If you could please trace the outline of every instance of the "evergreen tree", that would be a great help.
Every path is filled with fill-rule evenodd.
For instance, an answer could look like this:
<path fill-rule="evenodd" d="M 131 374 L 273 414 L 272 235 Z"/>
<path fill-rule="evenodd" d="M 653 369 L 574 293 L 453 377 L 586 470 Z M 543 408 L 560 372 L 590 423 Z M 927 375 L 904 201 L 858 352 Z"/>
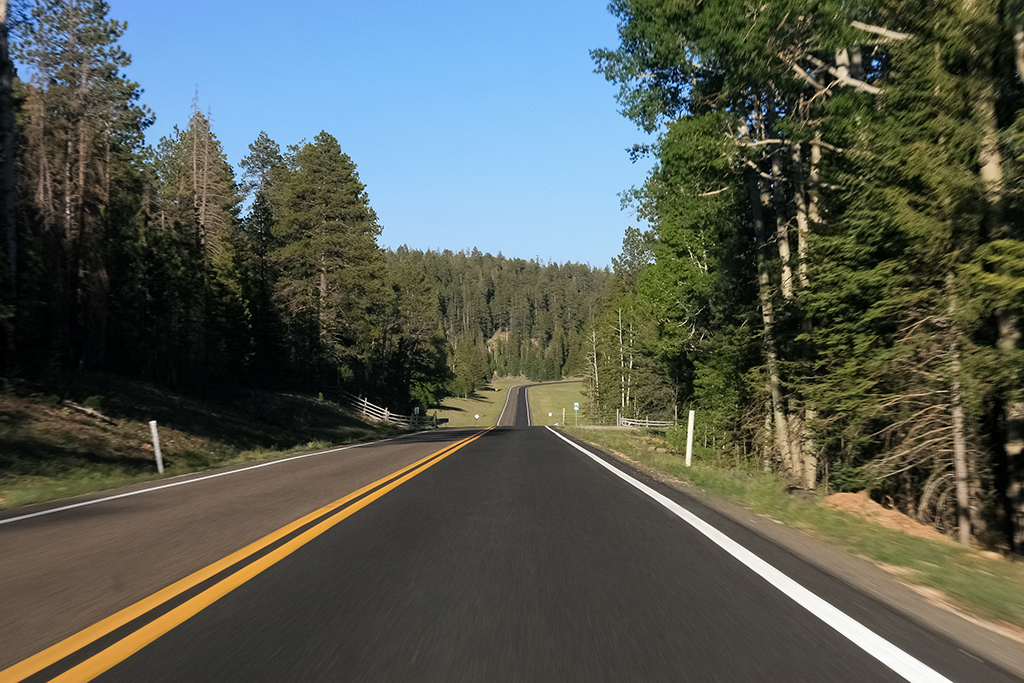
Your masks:
<path fill-rule="evenodd" d="M 831 473 L 840 486 L 867 485 L 905 510 L 967 540 L 973 535 L 985 538 L 987 518 L 1000 512 L 985 501 L 995 492 L 1014 536 L 1024 526 L 1023 411 L 1019 390 L 1020 301 L 1012 255 L 1019 253 L 1020 209 L 1008 183 L 1016 167 L 1006 148 L 1021 102 L 1021 76 L 1013 59 L 1020 7 L 1007 13 L 995 2 L 779 3 L 750 14 L 731 0 L 680 6 L 660 0 L 629 0 L 610 7 L 620 20 L 620 48 L 593 52 L 600 72 L 621 85 L 623 112 L 648 132 L 667 124 L 656 145 L 635 151 L 656 153 L 659 163 L 637 201 L 656 228 L 655 265 L 642 272 L 636 288 L 660 326 L 656 338 L 666 354 L 676 353 L 684 391 L 722 418 L 715 423 L 736 435 L 735 446 L 772 443 L 771 458 L 783 474 L 809 488 Z M 755 312 L 760 319 L 760 350 L 750 344 Z"/>
<path fill-rule="evenodd" d="M 265 131 L 261 131 L 256 140 L 249 145 L 249 154 L 241 160 L 240 165 L 244 170 L 242 176 L 242 191 L 247 195 L 262 192 L 266 198 L 274 197 L 279 187 L 282 172 L 284 168 L 284 159 L 281 153 L 280 146 L 267 135 Z"/>
<path fill-rule="evenodd" d="M 333 375 L 355 380 L 363 386 L 372 386 L 370 345 L 378 335 L 375 326 L 377 304 L 383 299 L 383 256 L 375 241 L 381 230 L 352 160 L 342 152 L 337 139 L 322 131 L 313 141 L 297 149 L 291 158 L 281 192 L 281 214 L 274 227 L 276 239 L 280 245 L 272 254 L 280 275 L 277 293 L 285 303 L 295 367 L 299 370 L 310 360 L 313 371 L 322 377 Z"/>
<path fill-rule="evenodd" d="M 66 0 L 54 3 L 37 2 L 13 53 L 30 70 L 30 83 L 19 86 L 24 103 L 18 124 L 23 133 L 20 161 L 24 238 L 17 248 L 25 255 L 18 288 L 21 300 L 17 320 L 23 363 L 97 368 L 104 364 L 108 334 L 110 281 L 109 262 L 111 204 L 120 200 L 115 194 L 125 189 L 116 172 L 138 173 L 138 167 L 132 160 L 140 152 L 143 130 L 153 121 L 149 112 L 138 104 L 140 88 L 121 73 L 132 60 L 118 45 L 126 24 L 108 18 L 109 5 L 99 0 Z"/>
<path fill-rule="evenodd" d="M 261 131 L 256 140 L 248 146 L 250 153 L 239 164 L 244 170 L 242 177 L 242 190 L 253 197 L 249 213 L 241 225 L 241 237 L 236 257 L 241 278 L 244 299 L 248 302 L 251 319 L 253 343 L 253 376 L 265 380 L 280 376 L 285 356 L 281 311 L 274 301 L 274 293 L 277 286 L 278 274 L 271 256 L 280 245 L 275 241 L 274 228 L 284 176 L 284 160 L 278 144 Z"/>

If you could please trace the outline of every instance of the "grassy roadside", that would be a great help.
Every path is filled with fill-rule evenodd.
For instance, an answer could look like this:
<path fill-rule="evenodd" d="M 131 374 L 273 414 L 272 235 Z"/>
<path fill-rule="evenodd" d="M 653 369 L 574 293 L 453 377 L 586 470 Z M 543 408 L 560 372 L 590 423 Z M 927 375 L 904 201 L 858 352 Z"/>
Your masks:
<path fill-rule="evenodd" d="M 524 377 L 501 377 L 491 380 L 486 387 L 471 394 L 467 397 L 448 397 L 436 411 L 438 418 L 449 420 L 442 426 L 451 427 L 494 426 L 505 404 L 509 388 L 520 385 L 528 384 L 529 380 Z M 432 409 L 429 414 L 433 414 L 436 410 Z M 479 414 L 479 419 L 474 418 Z"/>
<path fill-rule="evenodd" d="M 205 400 L 168 391 L 152 385 L 104 376 L 83 378 L 59 396 L 36 389 L 8 387 L 0 393 L 0 509 L 47 501 L 243 462 L 270 459 L 291 453 L 377 439 L 396 433 L 392 428 L 365 425 L 330 401 L 317 397 L 245 390 L 217 400 Z M 158 420 L 165 475 L 157 474 L 148 421 Z M 63 404 L 66 398 L 94 409 L 112 419 L 112 424 Z"/>
<path fill-rule="evenodd" d="M 649 472 L 667 475 L 793 527 L 807 531 L 834 544 L 881 564 L 905 582 L 940 591 L 956 606 L 979 616 L 1024 627 L 1024 564 L 973 549 L 966 549 L 952 542 L 934 541 L 891 530 L 849 513 L 824 506 L 824 495 L 802 498 L 787 494 L 781 482 L 773 476 L 761 472 L 737 468 L 734 463 L 718 465 L 699 458 L 689 470 L 680 456 L 651 449 L 670 447 L 662 436 L 625 431 L 578 429 L 569 427 L 566 432 L 601 449 L 626 456 Z"/>
<path fill-rule="evenodd" d="M 560 383 L 536 385 L 530 385 L 528 391 L 528 398 L 530 411 L 533 424 L 538 425 L 548 425 L 561 424 L 564 409 L 565 420 L 570 425 L 574 424 L 574 403 L 580 403 L 580 411 L 581 415 L 586 415 L 586 398 L 582 395 L 583 384 L 581 380 L 568 379 Z"/>

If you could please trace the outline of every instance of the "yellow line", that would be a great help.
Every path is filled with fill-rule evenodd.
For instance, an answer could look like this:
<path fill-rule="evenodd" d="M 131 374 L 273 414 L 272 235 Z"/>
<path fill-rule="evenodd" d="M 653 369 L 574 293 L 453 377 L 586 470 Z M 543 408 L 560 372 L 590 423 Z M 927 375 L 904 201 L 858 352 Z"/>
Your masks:
<path fill-rule="evenodd" d="M 179 606 L 58 677 L 52 681 L 88 681 L 118 663 L 221 597 L 357 511 L 481 436 L 483 431 L 439 450 L 289 524 L 236 552 L 204 568 L 33 656 L 0 672 L 0 683 L 17 683 L 110 633 L 140 616 L 282 538 L 296 529 L 360 496 L 399 474 L 403 476 L 335 516 L 310 529 Z M 414 471 L 434 457 L 438 458 L 418 471 Z"/>

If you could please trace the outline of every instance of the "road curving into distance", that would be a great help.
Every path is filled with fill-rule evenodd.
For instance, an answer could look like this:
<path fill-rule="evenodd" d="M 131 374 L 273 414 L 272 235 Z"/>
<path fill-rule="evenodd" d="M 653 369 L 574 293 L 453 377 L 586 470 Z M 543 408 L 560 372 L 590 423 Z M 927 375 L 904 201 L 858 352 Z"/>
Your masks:
<path fill-rule="evenodd" d="M 531 422 L 527 395 L 528 387 L 524 386 L 509 387 L 502 410 L 496 422 L 496 426 L 502 427 L 509 426 L 531 426 Z"/>
<path fill-rule="evenodd" d="M 496 429 L 444 430 L 313 457 L 0 525 L 0 632 L 3 636 L 0 682 L 25 681 L 661 681 L 887 681 L 999 683 L 1022 680 L 710 509 L 546 427 L 529 427 L 525 389 L 511 390 Z"/>

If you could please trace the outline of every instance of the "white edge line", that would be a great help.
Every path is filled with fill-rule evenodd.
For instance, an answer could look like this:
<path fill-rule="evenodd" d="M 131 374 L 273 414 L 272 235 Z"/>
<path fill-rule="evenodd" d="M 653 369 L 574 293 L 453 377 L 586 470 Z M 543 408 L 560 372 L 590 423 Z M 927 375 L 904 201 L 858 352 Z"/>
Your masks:
<path fill-rule="evenodd" d="M 625 473 L 548 426 L 549 431 L 588 456 L 611 472 L 664 506 L 788 597 L 873 657 L 911 683 L 952 683 L 950 680 L 886 640 L 795 581 L 717 529 L 667 497 Z"/>
<path fill-rule="evenodd" d="M 507 391 L 506 398 L 501 413 L 500 413 L 495 426 L 501 426 L 501 420 L 502 420 L 509 403 L 509 399 L 512 393 L 512 389 L 518 387 L 509 387 Z"/>
<path fill-rule="evenodd" d="M 400 435 L 381 440 L 350 445 L 278 459 L 246 467 L 171 483 L 151 487 L 124 493 L 53 508 L 15 517 L 0 519 L 0 525 L 11 523 L 63 511 L 160 490 L 207 480 L 305 458 L 332 453 L 359 447 L 382 443 L 419 434 L 426 433 L 421 431 L 413 433 Z"/>
<path fill-rule="evenodd" d="M 532 426 L 532 419 L 529 404 L 529 400 L 528 393 L 529 387 L 524 387 L 524 396 L 526 408 L 527 418 L 527 426 Z"/>

